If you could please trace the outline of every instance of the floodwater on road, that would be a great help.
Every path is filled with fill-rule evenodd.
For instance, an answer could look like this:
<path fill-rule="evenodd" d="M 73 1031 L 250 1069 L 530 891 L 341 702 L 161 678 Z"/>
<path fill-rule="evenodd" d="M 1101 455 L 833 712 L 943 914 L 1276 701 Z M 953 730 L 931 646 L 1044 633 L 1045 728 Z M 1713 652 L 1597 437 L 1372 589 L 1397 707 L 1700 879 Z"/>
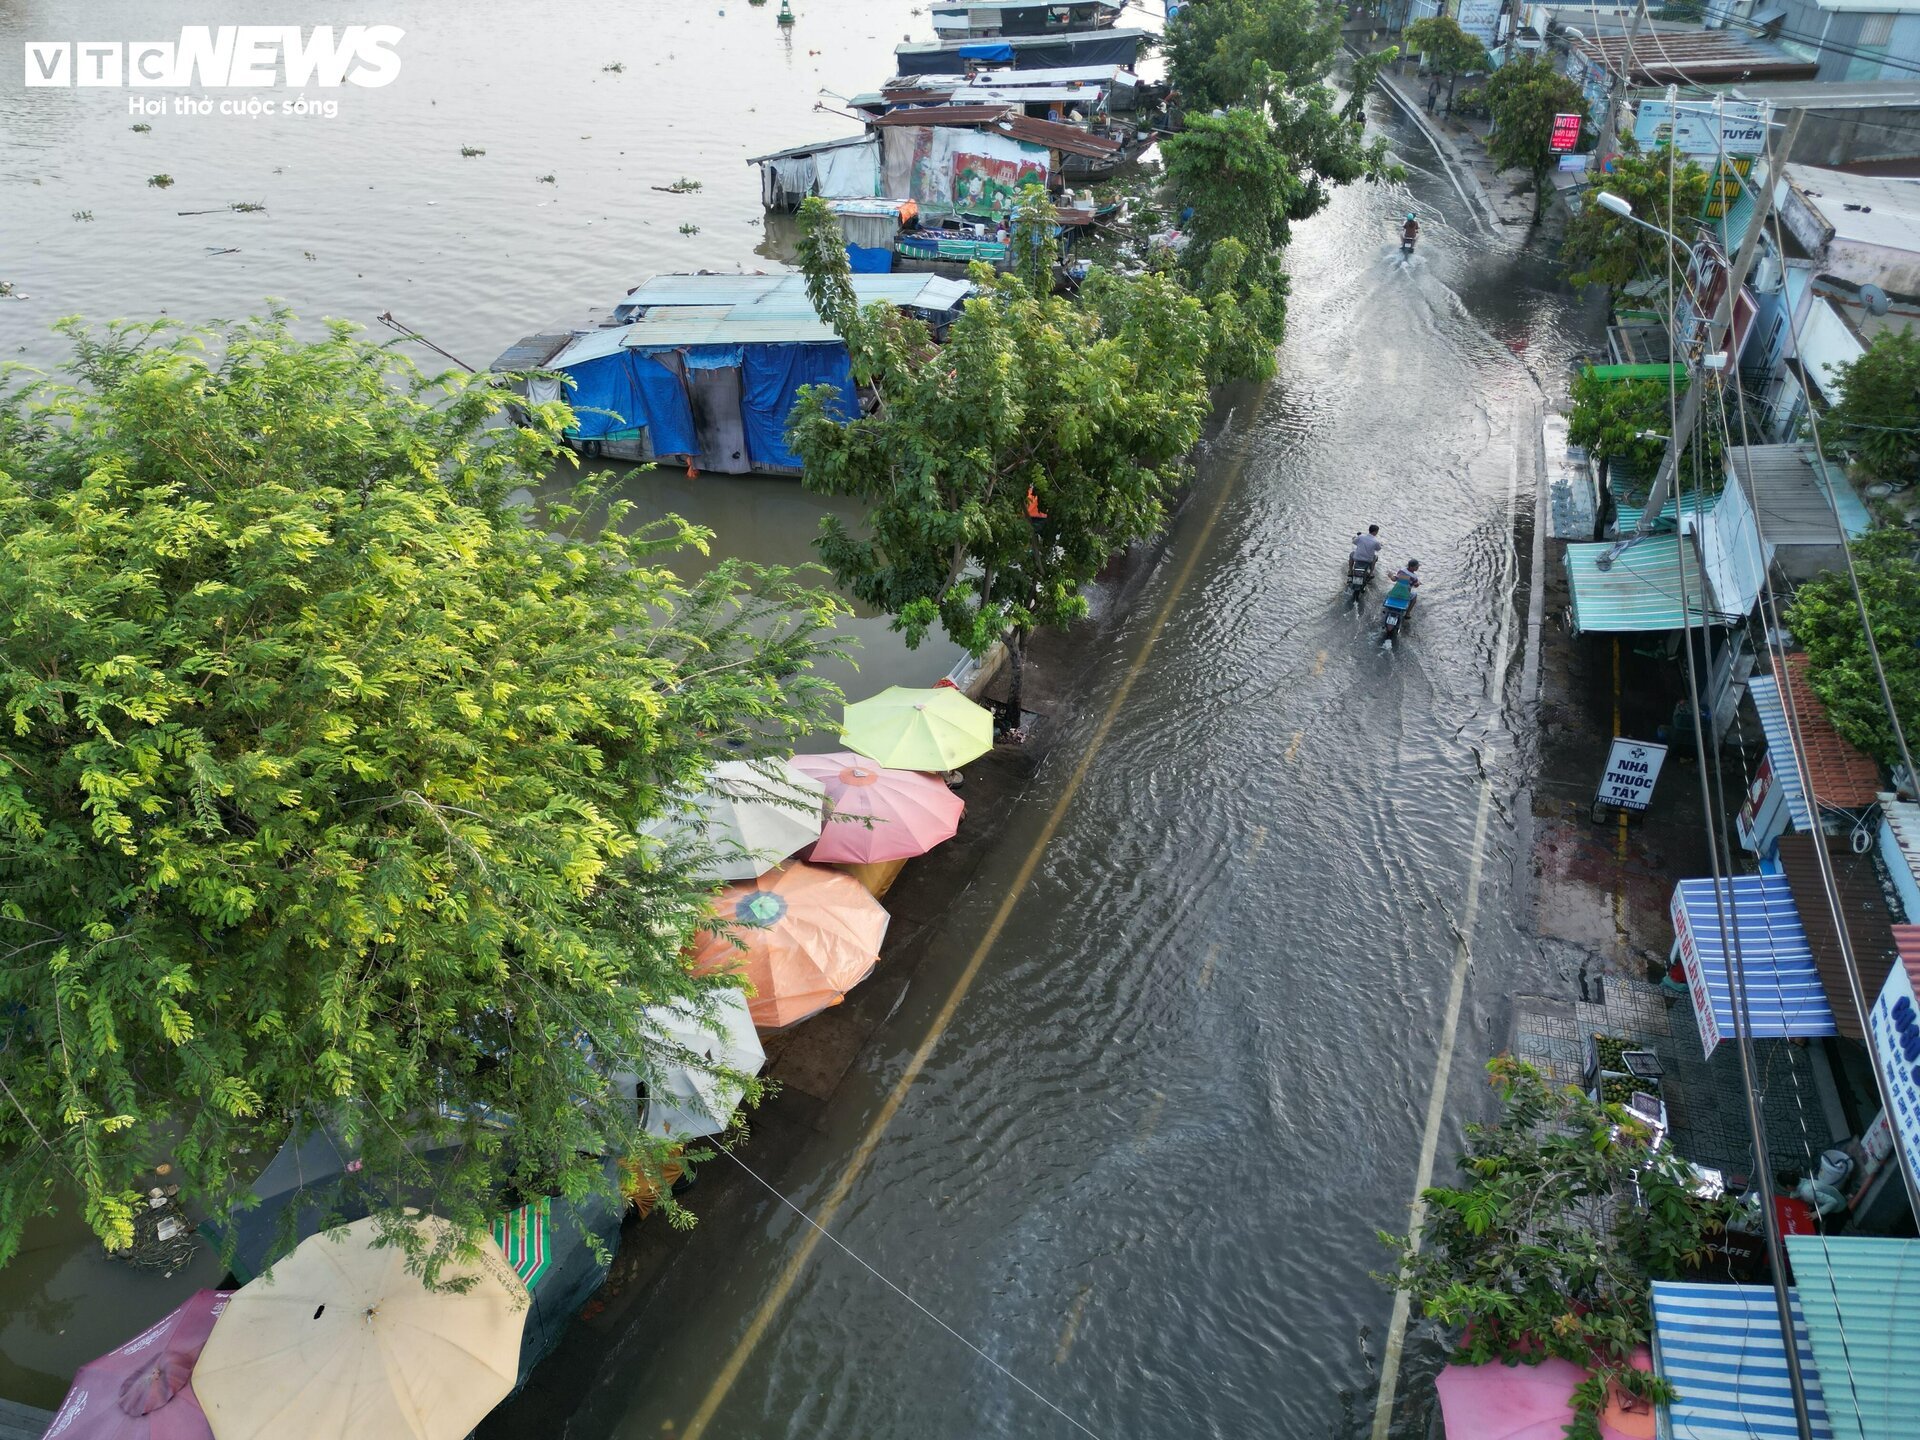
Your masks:
<path fill-rule="evenodd" d="M 1104 671 L 899 1009 L 861 1057 L 787 1184 L 798 1205 L 817 1206 L 867 1137 L 1033 847 L 1046 842 L 1031 882 L 833 1220 L 840 1241 L 1100 1437 L 1367 1435 L 1390 1299 L 1368 1276 L 1385 1258 L 1374 1231 L 1404 1226 L 1470 871 L 1483 866 L 1453 1109 L 1477 1105 L 1474 1065 L 1499 1044 L 1504 999 L 1539 962 L 1513 903 L 1524 745 L 1506 688 L 1515 518 L 1531 516 L 1537 400 L 1579 341 L 1581 317 L 1546 265 L 1470 216 L 1418 137 L 1378 104 L 1376 116 L 1417 167 L 1408 188 L 1352 188 L 1296 233 L 1292 314 L 1279 380 L 1237 399 L 1201 455 L 1195 492 L 1166 559 L 1121 628 Z M 745 0 L 600 6 L 397 1 L 376 13 L 296 18 L 400 24 L 402 76 L 385 90 L 339 90 L 336 119 L 171 118 L 134 134 L 124 90 L 26 91 L 0 67 L 0 275 L 33 298 L 0 302 L 0 358 L 50 361 L 55 316 L 241 316 L 277 295 L 305 317 L 394 315 L 479 365 L 524 332 L 586 319 L 650 272 L 767 267 L 752 153 L 853 129 L 814 101 L 875 86 L 923 4 L 804 0 L 791 36 Z M 708 1406 L 711 1437 L 1039 1437 L 1081 1433 L 829 1246 L 818 1250 L 723 1393 L 714 1384 L 806 1232 L 771 1200 L 754 1234 L 700 1232 L 564 1429 L 575 1440 L 679 1434 Z M 73 1362 L 117 1344 L 180 1297 L 63 1306 L 50 1344 L 44 1266 L 0 1271 L 0 1395 L 52 1405 Z M 715 528 L 720 552 L 792 562 L 827 504 L 788 484 L 633 472 L 622 483 L 648 514 L 676 510 Z M 165 38 L 208 13 L 170 0 L 91 4 L 0 0 L 0 55 L 28 39 Z M 1358 614 L 1340 605 L 1338 572 L 1349 535 L 1371 521 L 1430 577 L 1411 633 L 1390 653 L 1370 641 L 1380 587 Z M 904 651 L 869 617 L 860 689 L 939 673 L 945 657 Z M 1404 263 L 1393 238 L 1410 199 L 1423 213 L 1420 252 Z M 1132 691 L 1108 728 L 1101 713 L 1138 664 Z M 1484 856 L 1470 853 L 1483 794 L 1490 808 Z M 703 184 L 690 196 L 654 192 L 683 175 Z M 264 202 L 262 213 L 175 214 Z"/>
<path fill-rule="evenodd" d="M 1239 399 L 1201 455 L 1197 487 L 1166 559 L 1122 628 L 1100 681 L 919 972 L 906 1001 L 869 1044 L 785 1183 L 798 1206 L 816 1211 L 864 1158 L 830 1224 L 836 1239 L 1059 1409 L 1053 1411 L 828 1244 L 819 1245 L 787 1291 L 784 1272 L 810 1232 L 771 1198 L 754 1233 L 695 1234 L 563 1426 L 574 1440 L 724 1437 L 1349 1437 L 1370 1435 L 1391 1297 L 1369 1277 L 1387 1258 L 1375 1231 L 1405 1228 L 1460 928 L 1471 926 L 1472 957 L 1439 1176 L 1457 1148 L 1459 1119 L 1486 1105 L 1476 1066 L 1503 1043 L 1506 996 L 1539 980 L 1540 957 L 1515 898 L 1527 755 L 1514 546 L 1531 542 L 1541 395 L 1581 344 L 1582 314 L 1542 261 L 1466 213 L 1430 152 L 1380 103 L 1375 114 L 1414 165 L 1409 187 L 1349 189 L 1295 238 L 1292 319 L 1277 381 Z M 1380 522 L 1393 564 L 1417 556 L 1428 579 L 1412 632 L 1389 653 L 1377 645 L 1378 586 L 1359 613 L 1342 606 L 1338 575 L 1350 535 Z M 973 980 L 963 978 L 1034 846 L 1041 860 Z M 1419 254 L 1403 261 L 1394 237 L 1410 203 L 1423 214 Z M 893 1114 L 889 1092 L 933 1032 L 926 1068 Z M 1409 1368 L 1431 1374 L 1438 1348 L 1416 1337 Z M 1425 1435 L 1417 1397 L 1393 1433 Z M 1124 705 L 1104 727 L 1110 697 L 1131 681 Z"/>

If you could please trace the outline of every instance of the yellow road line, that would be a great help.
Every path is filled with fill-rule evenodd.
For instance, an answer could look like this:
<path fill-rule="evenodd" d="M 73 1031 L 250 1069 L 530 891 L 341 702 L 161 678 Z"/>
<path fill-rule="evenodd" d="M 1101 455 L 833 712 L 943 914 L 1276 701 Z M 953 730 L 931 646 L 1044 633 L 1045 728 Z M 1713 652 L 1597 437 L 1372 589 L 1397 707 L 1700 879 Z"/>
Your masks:
<path fill-rule="evenodd" d="M 1293 733 L 1285 753 L 1285 759 L 1289 764 L 1294 762 L 1303 738 L 1303 731 L 1297 731 Z"/>
<path fill-rule="evenodd" d="M 1320 676 L 1324 671 L 1328 656 L 1328 652 L 1323 649 L 1318 652 L 1312 673 L 1316 677 Z"/>
<path fill-rule="evenodd" d="M 1203 992 L 1210 987 L 1220 946 L 1217 942 L 1209 945 L 1204 957 L 1203 964 L 1198 976 L 1198 986 Z"/>
<path fill-rule="evenodd" d="M 1135 1144 L 1137 1148 L 1142 1148 L 1148 1139 L 1155 1131 L 1166 1106 L 1167 1096 L 1163 1091 L 1155 1090 L 1152 1094 L 1152 1100 L 1136 1131 Z"/>
<path fill-rule="evenodd" d="M 1199 529 L 1145 637 L 1045 823 L 950 994 L 814 1218 L 820 1229 L 807 1229 L 684 1431 L 685 1440 L 701 1440 L 820 1242 L 822 1231 L 831 1225 L 977 977 L 1064 818 L 1154 650 L 1175 605 L 1185 589 L 1247 462 L 1244 449 L 1221 484 L 1219 494 Z"/>
<path fill-rule="evenodd" d="M 1251 835 L 1251 841 L 1248 852 L 1248 858 L 1257 855 L 1264 846 L 1268 836 L 1268 828 L 1263 825 L 1255 825 Z"/>
<path fill-rule="evenodd" d="M 1090 1297 L 1092 1286 L 1080 1289 L 1066 1319 L 1053 1363 L 1057 1367 L 1065 1361 L 1071 1349 Z"/>

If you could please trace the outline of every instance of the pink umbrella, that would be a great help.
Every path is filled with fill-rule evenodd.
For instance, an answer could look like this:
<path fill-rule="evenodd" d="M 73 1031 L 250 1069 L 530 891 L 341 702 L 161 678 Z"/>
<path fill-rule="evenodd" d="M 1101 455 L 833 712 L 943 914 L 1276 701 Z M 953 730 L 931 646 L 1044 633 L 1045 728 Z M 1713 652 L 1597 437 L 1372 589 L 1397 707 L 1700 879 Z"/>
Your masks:
<path fill-rule="evenodd" d="M 61 1440 L 213 1440 L 212 1431 L 191 1386 L 191 1374 L 202 1349 L 233 1292 L 201 1289 L 170 1315 L 114 1351 L 87 1364 L 78 1371 L 66 1399 L 46 1433 Z"/>
<path fill-rule="evenodd" d="M 1506 1365 L 1497 1361 L 1477 1366 L 1448 1365 L 1441 1370 L 1437 1383 L 1448 1440 L 1562 1440 L 1572 1413 L 1571 1392 L 1588 1377 L 1584 1369 L 1564 1359 L 1550 1358 L 1537 1365 Z M 1603 1421 L 1601 1433 L 1605 1440 L 1630 1440 L 1630 1432 Z"/>
<path fill-rule="evenodd" d="M 953 836 L 966 806 L 939 778 L 920 772 L 885 768 L 851 751 L 793 757 L 792 766 L 824 785 L 827 796 L 827 822 L 820 839 L 801 855 L 814 863 L 870 863 L 918 856 Z"/>

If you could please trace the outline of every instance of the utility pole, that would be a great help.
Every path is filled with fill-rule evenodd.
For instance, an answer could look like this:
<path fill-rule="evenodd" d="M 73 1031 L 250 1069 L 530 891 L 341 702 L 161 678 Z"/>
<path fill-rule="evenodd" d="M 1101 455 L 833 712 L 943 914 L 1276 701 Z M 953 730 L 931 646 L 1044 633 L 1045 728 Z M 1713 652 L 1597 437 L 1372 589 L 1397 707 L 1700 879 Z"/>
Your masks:
<path fill-rule="evenodd" d="M 1786 155 L 1790 154 L 1805 112 L 1795 109 L 1777 148 L 1769 154 L 1765 178 L 1756 198 L 1753 214 L 1731 265 L 1727 281 L 1708 324 L 1698 357 L 1673 356 L 1676 361 L 1685 359 L 1689 367 L 1689 382 L 1666 453 L 1637 523 L 1634 538 L 1648 534 L 1664 507 L 1672 486 L 1679 459 L 1699 420 L 1706 376 L 1694 367 L 1696 362 L 1719 352 L 1726 341 L 1736 301 L 1761 245 L 1762 234 L 1772 209 L 1774 192 L 1783 173 Z"/>
<path fill-rule="evenodd" d="M 1609 83 L 1605 113 L 1602 118 L 1600 138 L 1594 153 L 1603 169 L 1616 143 L 1617 120 L 1632 65 L 1633 41 L 1637 37 L 1645 9 L 1645 5 L 1638 5 L 1632 15 L 1626 35 L 1625 54 L 1617 69 L 1608 65 Z M 1605 66 L 1605 51 L 1597 32 L 1592 41 Z"/>

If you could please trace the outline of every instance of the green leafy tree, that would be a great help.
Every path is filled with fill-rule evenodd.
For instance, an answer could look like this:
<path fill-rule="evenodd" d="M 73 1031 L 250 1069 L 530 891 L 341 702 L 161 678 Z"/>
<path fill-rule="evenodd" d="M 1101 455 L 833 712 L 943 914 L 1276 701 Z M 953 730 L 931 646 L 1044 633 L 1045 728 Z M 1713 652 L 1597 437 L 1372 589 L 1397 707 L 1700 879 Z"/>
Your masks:
<path fill-rule="evenodd" d="M 1282 337 L 1288 288 L 1282 256 L 1295 224 L 1324 210 L 1338 184 L 1396 179 L 1403 173 L 1388 160 L 1384 141 L 1365 138 L 1361 90 L 1344 106 L 1327 86 L 1284 89 L 1263 73 L 1257 103 L 1189 117 L 1186 129 L 1162 142 L 1169 198 L 1174 206 L 1191 212 L 1182 268 L 1193 291 L 1205 297 L 1223 336 L 1213 363 L 1215 378 L 1263 378 L 1273 372 L 1271 350 Z M 1236 243 L 1224 256 L 1215 252 L 1228 240 Z"/>
<path fill-rule="evenodd" d="M 1616 290 L 1649 276 L 1664 288 L 1668 251 L 1673 251 L 1676 275 L 1684 275 L 1689 259 L 1673 242 L 1593 202 L 1590 196 L 1567 226 L 1560 259 L 1575 285 L 1603 285 Z M 1650 152 L 1622 153 L 1602 182 L 1605 189 L 1629 201 L 1636 217 L 1685 238 L 1690 235 L 1705 200 L 1709 177 L 1693 160 L 1679 156 L 1667 145 Z M 1669 182 L 1673 201 L 1669 207 Z"/>
<path fill-rule="evenodd" d="M 1485 144 L 1489 154 L 1501 168 L 1522 168 L 1531 172 L 1535 197 L 1533 220 L 1536 225 L 1544 213 L 1547 193 L 1546 177 L 1556 158 L 1548 149 L 1555 115 L 1563 113 L 1585 114 L 1585 98 L 1577 82 L 1557 70 L 1551 61 L 1531 54 L 1518 56 L 1494 71 L 1479 91 L 1495 125 Z"/>
<path fill-rule="evenodd" d="M 1418 1314 L 1462 1335 L 1453 1358 L 1460 1363 L 1539 1363 L 1550 1356 L 1566 1359 L 1593 1372 L 1570 1396 L 1575 1411 L 1570 1440 L 1600 1440 L 1598 1420 L 1610 1384 L 1649 1400 L 1669 1400 L 1670 1386 L 1630 1364 L 1635 1348 L 1650 1341 L 1652 1280 L 1677 1277 L 1702 1266 L 1731 1206 L 1695 1197 L 1688 1167 L 1664 1142 L 1654 1147 L 1648 1128 L 1621 1105 L 1596 1103 L 1573 1088 L 1556 1086 L 1526 1064 L 1500 1056 L 1486 1067 L 1505 1107 L 1495 1123 L 1468 1125 L 1459 1185 L 1430 1187 L 1422 1195 L 1427 1214 L 1418 1251 L 1404 1237 L 1380 1236 L 1396 1253 L 1396 1268 L 1381 1279 L 1408 1294 Z"/>
<path fill-rule="evenodd" d="M 1284 76 L 1290 83 L 1308 85 L 1326 77 L 1339 50 L 1341 8 L 1324 0 L 1208 0 L 1183 7 L 1167 24 L 1165 41 L 1170 79 L 1190 120 L 1194 113 L 1255 102 L 1272 75 Z"/>
<path fill-rule="evenodd" d="M 1611 379 L 1600 377 L 1589 367 L 1571 385 L 1572 407 L 1569 417 L 1569 440 L 1586 449 L 1594 461 L 1623 466 L 1638 475 L 1651 475 L 1663 461 L 1672 417 L 1668 382 L 1657 378 Z M 1701 424 L 1689 444 L 1701 446 L 1703 483 L 1717 491 L 1722 474 L 1723 445 L 1717 426 Z M 1682 454 L 1682 467 L 1691 464 L 1689 456 Z M 1680 473 L 1691 476 L 1692 470 L 1683 468 Z"/>
<path fill-rule="evenodd" d="M 64 374 L 19 382 L 0 396 L 0 1261 L 14 1254 L 27 1218 L 72 1201 L 108 1247 L 126 1246 L 151 1167 L 167 1159 L 194 1208 L 221 1214 L 289 1133 L 325 1120 L 360 1150 L 359 1202 L 382 1214 L 422 1198 L 470 1238 L 516 1196 L 612 1190 L 611 1157 L 658 1174 L 665 1147 L 639 1133 L 632 1095 L 611 1092 L 608 1069 L 653 1063 L 643 1005 L 710 992 L 679 960 L 709 901 L 685 857 L 641 848 L 635 828 L 721 756 L 778 751 L 830 716 L 836 692 L 810 673 L 843 607 L 789 575 L 727 562 L 684 584 L 661 562 L 705 535 L 676 521 L 623 536 L 620 511 L 560 507 L 535 520 L 512 501 L 555 463 L 566 406 L 541 405 L 525 427 L 499 423 L 510 396 L 488 376 L 427 376 L 339 324 L 303 343 L 279 315 L 213 332 L 65 324 L 73 355 Z"/>
<path fill-rule="evenodd" d="M 1891 766 L 1902 760 L 1868 648 L 1852 586 L 1844 569 L 1825 571 L 1798 588 L 1784 620 L 1807 653 L 1809 680 L 1841 734 L 1853 744 Z M 1920 617 L 1920 562 L 1916 562 L 1912 538 L 1905 530 L 1890 527 L 1872 531 L 1852 543 L 1854 561 L 1874 638 L 1903 729 L 1910 739 L 1920 731 Z"/>
<path fill-rule="evenodd" d="M 1406 26 L 1402 36 L 1407 48 L 1419 54 L 1428 70 L 1448 78 L 1447 105 L 1451 110 L 1455 86 L 1460 76 L 1487 69 L 1489 58 L 1485 47 L 1479 39 L 1463 31 L 1455 18 L 1443 14 L 1417 20 Z"/>
<path fill-rule="evenodd" d="M 1095 270 L 1083 285 L 1079 304 L 976 265 L 980 289 L 936 348 L 925 326 L 887 306 L 871 307 L 851 326 L 837 307 L 822 312 L 849 342 L 855 376 L 873 395 L 868 412 L 847 423 L 836 418 L 831 386 L 806 389 L 788 428 L 809 488 L 864 500 L 868 515 L 858 534 L 829 517 L 818 544 L 827 567 L 854 597 L 889 613 L 912 646 L 936 626 L 975 656 L 1004 639 L 1012 656 L 1010 706 L 1020 707 L 1026 641 L 1037 627 L 1066 625 L 1087 612 L 1082 589 L 1122 547 L 1157 533 L 1208 406 L 1205 372 L 1208 318 L 1200 303 L 1166 275 L 1129 280 Z M 823 202 L 811 199 L 802 205 L 803 261 L 820 294 L 838 295 L 846 260 Z M 1015 234 L 1052 233 L 1051 206 L 1037 186 L 1023 191 Z"/>
<path fill-rule="evenodd" d="M 1867 471 L 1889 481 L 1912 481 L 1920 467 L 1920 335 L 1909 329 L 1877 335 L 1859 358 L 1837 368 L 1834 376 L 1842 398 L 1820 420 L 1825 444 L 1852 454 Z"/>

